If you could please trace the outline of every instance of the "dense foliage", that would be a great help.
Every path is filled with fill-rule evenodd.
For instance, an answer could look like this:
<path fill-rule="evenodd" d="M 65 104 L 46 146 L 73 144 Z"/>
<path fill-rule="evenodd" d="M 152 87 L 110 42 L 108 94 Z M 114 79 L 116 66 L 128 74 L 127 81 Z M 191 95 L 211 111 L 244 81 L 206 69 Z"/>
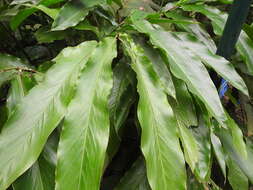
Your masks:
<path fill-rule="evenodd" d="M 231 4 L 231 0 L 182 0 L 178 1 L 158 0 L 1 0 L 0 4 L 0 174 L 0 190 L 99 190 L 168 190 L 215 190 L 222 189 L 247 190 L 251 188 L 253 183 L 253 46 L 253 15 L 250 13 L 239 37 L 233 56 L 228 60 L 216 54 L 217 47 L 223 32 Z"/>

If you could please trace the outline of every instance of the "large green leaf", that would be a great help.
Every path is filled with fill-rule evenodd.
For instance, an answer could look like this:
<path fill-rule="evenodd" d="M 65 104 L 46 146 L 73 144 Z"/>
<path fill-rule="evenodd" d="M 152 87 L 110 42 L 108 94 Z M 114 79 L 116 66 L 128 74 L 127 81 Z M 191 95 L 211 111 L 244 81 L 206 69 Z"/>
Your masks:
<path fill-rule="evenodd" d="M 143 49 L 145 54 L 149 59 L 152 63 L 157 74 L 160 78 L 161 84 L 162 84 L 164 88 L 166 93 L 176 99 L 176 93 L 175 88 L 173 83 L 171 74 L 164 61 L 161 56 L 159 51 L 153 48 L 144 42 L 143 39 L 142 40 L 138 40 L 139 43 Z"/>
<path fill-rule="evenodd" d="M 44 81 L 32 89 L 29 93 L 21 102 L 5 124 L 5 128 L 0 135 L 0 172 L 0 189 L 6 189 L 12 182 L 32 165 L 38 157 L 49 135 L 61 120 L 65 113 L 68 105 L 73 95 L 75 86 L 81 69 L 85 64 L 88 58 L 97 43 L 93 41 L 89 42 L 83 43 L 76 47 L 65 48 L 54 60 L 56 63 L 47 73 Z"/>
<path fill-rule="evenodd" d="M 180 33 L 176 35 L 181 39 L 180 41 L 182 45 L 183 46 L 187 49 L 188 49 L 200 59 L 206 66 L 211 68 L 213 69 L 221 76 L 229 82 L 235 87 L 240 90 L 246 95 L 248 95 L 248 91 L 246 85 L 243 80 L 230 63 L 224 58 L 214 54 L 202 43 L 195 37 L 186 33 Z"/>
<path fill-rule="evenodd" d="M 32 167 L 28 170 L 14 182 L 12 186 L 14 190 L 24 190 L 22 189 L 29 190 L 54 190 L 55 183 L 54 178 L 55 180 L 55 174 L 54 176 L 55 171 L 56 159 L 56 151 L 58 143 L 58 139 L 57 130 L 56 132 L 52 134 L 46 144 L 42 153 L 39 158 L 32 166 Z"/>
<path fill-rule="evenodd" d="M 95 190 L 99 189 L 101 176 L 103 171 L 103 167 L 109 136 L 109 130 L 110 126 L 109 117 L 108 99 L 112 85 L 112 78 L 111 63 L 116 54 L 116 39 L 109 37 L 101 41 L 89 60 L 86 67 L 82 72 L 76 94 L 71 103 L 68 109 L 68 114 L 66 115 L 60 140 L 57 156 L 58 157 L 56 175 L 56 189 L 63 190 L 75 189 L 76 190 Z"/>
<path fill-rule="evenodd" d="M 149 35 L 152 43 L 166 53 L 172 73 L 177 77 L 185 81 L 188 86 L 190 91 L 199 97 L 204 103 L 208 109 L 217 120 L 222 123 L 226 120 L 226 116 L 222 107 L 219 99 L 218 94 L 212 81 L 206 69 L 202 64 L 200 60 L 198 60 L 191 54 L 187 51 L 185 51 L 183 46 L 178 42 L 178 38 L 173 33 L 164 31 L 163 29 L 153 26 L 148 22 L 144 20 L 137 20 L 133 15 L 132 19 L 134 26 L 137 30 L 141 32 Z"/>
<path fill-rule="evenodd" d="M 132 67 L 137 74 L 138 86 L 137 84 L 138 92 L 140 97 L 138 107 L 138 118 L 142 129 L 141 144 L 141 148 L 145 158 L 149 183 L 152 189 L 176 189 L 180 190 L 186 188 L 186 178 L 183 154 L 179 142 L 176 129 L 177 123 L 167 99 L 164 89 L 153 67 L 152 63 L 145 54 L 143 49 L 138 45 L 127 35 L 121 35 L 120 37 L 126 49 L 132 60 Z"/>
<path fill-rule="evenodd" d="M 128 189 L 135 190 L 151 190 L 147 179 L 146 172 L 145 162 L 142 158 L 138 158 L 135 162 L 131 168 L 125 175 L 121 180 L 119 184 L 116 186 L 115 190 L 130 190 Z"/>
<path fill-rule="evenodd" d="M 76 25 L 80 22 L 85 19 L 92 7 L 100 4 L 101 3 L 105 3 L 105 0 L 72 0 L 64 5 L 61 9 L 52 26 L 52 30 L 63 30 L 69 27 L 75 26 Z"/>
<path fill-rule="evenodd" d="M 220 10 L 213 7 L 208 6 L 204 5 L 184 5 L 182 8 L 187 11 L 194 11 L 199 12 L 203 14 L 209 18 L 212 22 L 212 25 L 214 29 L 215 34 L 219 36 L 221 36 L 228 16 L 227 14 L 220 11 Z M 236 47 L 236 48 L 239 52 L 244 60 L 246 64 L 248 69 L 248 73 L 253 74 L 253 53 L 252 55 L 253 49 L 253 42 L 247 35 L 244 31 L 241 31 Z"/>

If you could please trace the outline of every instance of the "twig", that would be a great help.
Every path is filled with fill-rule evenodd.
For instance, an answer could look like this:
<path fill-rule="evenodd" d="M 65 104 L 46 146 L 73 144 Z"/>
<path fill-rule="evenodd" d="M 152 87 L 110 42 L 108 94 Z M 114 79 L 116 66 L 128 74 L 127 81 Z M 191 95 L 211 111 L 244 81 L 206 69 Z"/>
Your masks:
<path fill-rule="evenodd" d="M 27 72 L 32 73 L 36 73 L 38 72 L 34 70 L 29 68 L 25 68 L 15 67 L 11 67 L 13 68 L 8 68 L 0 70 L 0 73 L 6 72 L 10 71 L 15 70 L 19 72 Z"/>

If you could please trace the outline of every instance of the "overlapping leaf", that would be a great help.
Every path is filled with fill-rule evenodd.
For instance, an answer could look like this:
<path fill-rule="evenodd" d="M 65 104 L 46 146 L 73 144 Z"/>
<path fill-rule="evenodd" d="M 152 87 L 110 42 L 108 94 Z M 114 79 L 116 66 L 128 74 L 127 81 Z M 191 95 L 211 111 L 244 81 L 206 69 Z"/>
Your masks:
<path fill-rule="evenodd" d="M 101 176 L 103 171 L 103 167 L 109 136 L 109 127 L 110 129 L 108 100 L 111 88 L 112 88 L 112 76 L 111 63 L 116 54 L 116 39 L 109 37 L 101 41 L 95 50 L 88 62 L 86 68 L 82 71 L 79 84 L 77 87 L 77 91 L 68 109 L 68 113 L 65 118 L 64 124 L 60 140 L 57 156 L 58 157 L 56 175 L 56 189 L 63 190 L 75 189 L 76 190 L 95 190 L 99 189 Z"/>
<path fill-rule="evenodd" d="M 61 120 L 65 113 L 68 105 L 73 95 L 75 87 L 81 68 L 83 68 L 89 56 L 96 45 L 96 42 L 92 41 L 78 45 L 80 46 L 65 49 L 59 54 L 55 60 L 56 63 L 47 73 L 44 81 L 32 89 L 26 97 L 22 100 L 20 104 L 7 121 L 3 130 L 0 136 L 0 189 L 6 189 L 12 182 L 32 165 L 38 157 L 49 135 Z"/>
<path fill-rule="evenodd" d="M 141 144 L 141 148 L 145 158 L 149 183 L 152 189 L 186 189 L 186 177 L 184 165 L 184 158 L 180 146 L 176 130 L 177 124 L 175 117 L 171 108 L 167 100 L 167 98 L 160 81 L 152 65 L 152 62 L 145 56 L 144 51 L 140 46 L 136 45 L 130 37 L 126 35 L 119 36 L 122 40 L 125 48 L 132 60 L 132 67 L 137 75 L 138 83 L 137 88 L 140 96 L 138 108 L 138 118 L 142 129 Z"/>
<path fill-rule="evenodd" d="M 208 73 L 201 61 L 196 59 L 193 55 L 186 51 L 184 49 L 180 43 L 179 44 L 177 38 L 174 34 L 165 31 L 160 28 L 156 28 L 148 22 L 144 20 L 139 20 L 134 18 L 133 15 L 132 19 L 134 26 L 137 30 L 150 36 L 151 42 L 156 46 L 166 53 L 172 73 L 177 77 L 185 81 L 189 88 L 192 93 L 196 94 L 204 103 L 208 109 L 217 120 L 222 123 L 226 120 L 226 116 L 221 105 L 217 92 L 213 83 L 210 78 Z"/>
<path fill-rule="evenodd" d="M 75 26 L 76 25 L 84 19 L 88 14 L 91 8 L 101 3 L 105 3 L 105 0 L 72 0 L 64 5 L 61 9 L 57 17 L 52 26 L 52 30 L 63 30 L 69 27 Z"/>

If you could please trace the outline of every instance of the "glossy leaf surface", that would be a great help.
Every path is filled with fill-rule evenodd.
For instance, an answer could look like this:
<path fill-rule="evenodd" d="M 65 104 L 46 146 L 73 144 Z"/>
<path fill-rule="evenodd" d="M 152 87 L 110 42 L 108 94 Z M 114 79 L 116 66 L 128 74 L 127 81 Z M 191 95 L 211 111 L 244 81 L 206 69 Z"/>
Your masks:
<path fill-rule="evenodd" d="M 64 116 L 68 105 L 73 95 L 78 76 L 82 67 L 84 66 L 88 58 L 97 43 L 92 41 L 90 42 L 84 43 L 76 47 L 64 49 L 54 60 L 56 63 L 47 73 L 44 81 L 32 89 L 26 97 L 22 100 L 20 104 L 10 117 L 7 122 L 0 136 L 0 157 L 1 161 L 0 166 L 0 189 L 5 189 L 19 176 L 33 164 L 38 157 L 48 137 Z"/>
<path fill-rule="evenodd" d="M 132 67 L 137 74 L 138 84 L 137 86 L 140 97 L 138 107 L 138 118 L 142 129 L 141 142 L 141 148 L 145 158 L 149 183 L 152 189 L 186 189 L 186 178 L 183 154 L 180 147 L 176 130 L 177 124 L 175 117 L 167 99 L 166 95 L 160 82 L 159 78 L 155 72 L 151 61 L 145 56 L 144 51 L 140 46 L 136 45 L 130 37 L 126 35 L 122 35 L 121 38 L 128 53 L 132 60 Z"/>
<path fill-rule="evenodd" d="M 112 76 L 111 63 L 116 54 L 116 42 L 114 38 L 108 37 L 101 41 L 96 48 L 83 71 L 81 73 L 79 84 L 77 87 L 77 91 L 68 109 L 68 113 L 65 118 L 60 140 L 57 156 L 58 157 L 56 175 L 56 189 L 63 190 L 75 189 L 78 190 L 97 190 L 100 186 L 100 180 L 102 175 L 104 162 L 109 136 L 109 130 L 110 126 L 109 117 L 108 99 L 112 85 Z"/>

